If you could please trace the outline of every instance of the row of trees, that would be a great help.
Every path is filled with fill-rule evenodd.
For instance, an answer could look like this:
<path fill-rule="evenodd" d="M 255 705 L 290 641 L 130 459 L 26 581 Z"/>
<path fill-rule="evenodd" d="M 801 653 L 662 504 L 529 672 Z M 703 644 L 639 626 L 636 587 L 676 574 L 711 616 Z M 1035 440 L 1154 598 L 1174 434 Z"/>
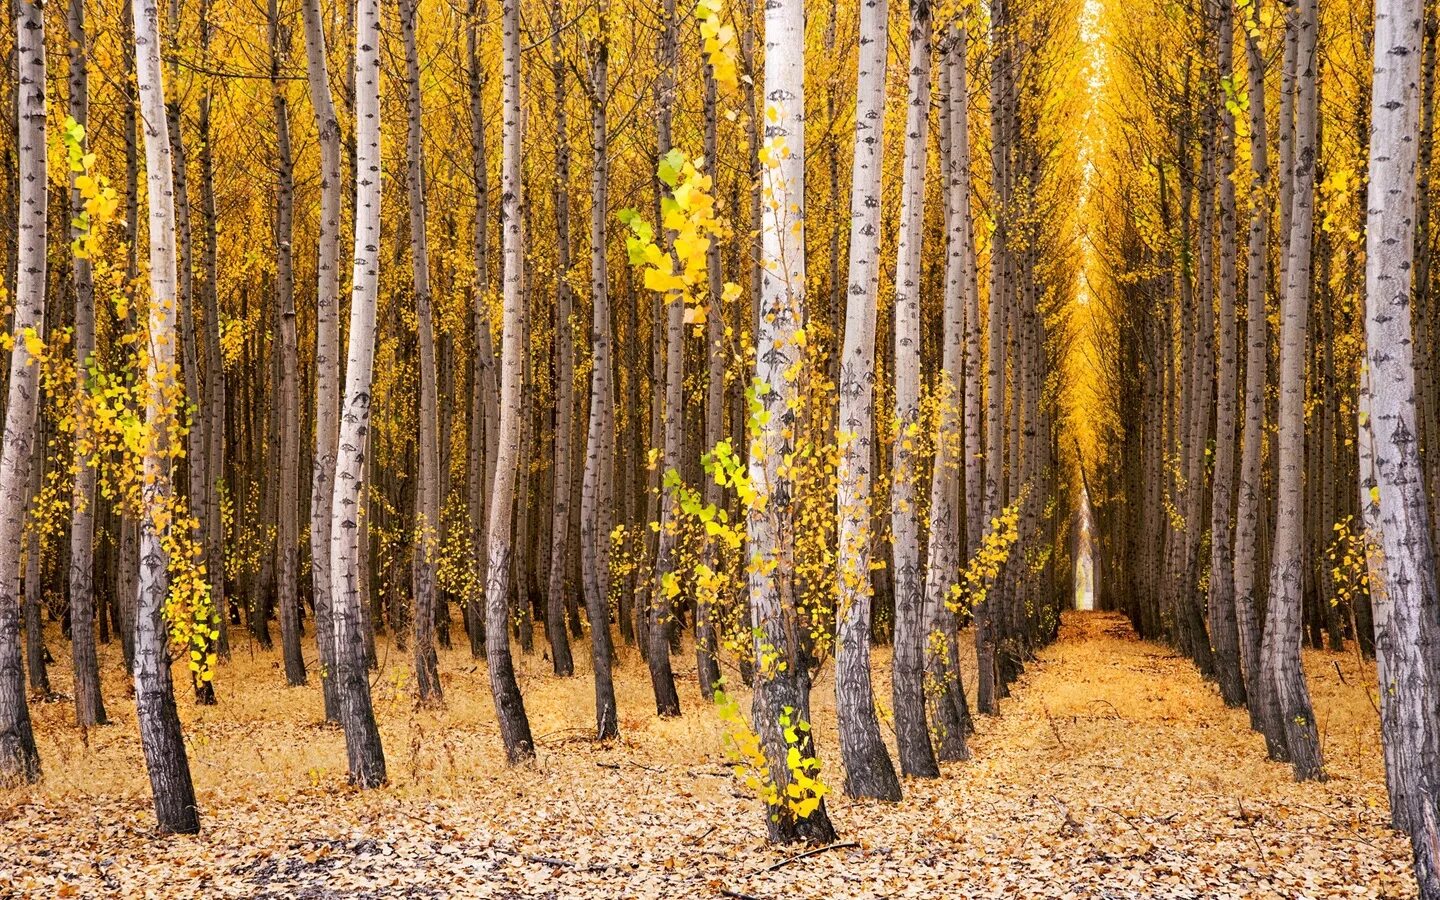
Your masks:
<path fill-rule="evenodd" d="M 58 11 L 23 0 L 16 26 L 18 130 L 7 152 L 16 300 L 0 482 L 7 530 L 0 565 L 0 765 L 8 779 L 40 776 L 24 688 L 47 691 L 45 611 L 71 638 L 79 724 L 105 723 L 95 644 L 118 636 L 132 674 L 161 828 L 199 828 L 171 679 L 172 654 L 187 665 L 196 702 L 211 703 L 237 640 L 269 649 L 277 619 L 285 681 L 299 687 L 319 674 L 326 718 L 343 725 L 352 782 L 370 788 L 387 780 L 367 676 L 379 634 L 412 651 L 417 699 L 443 703 L 437 647 L 450 645 L 455 608 L 472 653 L 486 658 L 507 757 L 520 763 L 535 752 L 509 643 L 531 653 L 537 619 L 557 678 L 575 674 L 571 641 L 589 636 L 598 738 L 617 736 L 612 627 L 649 662 L 658 716 L 681 714 L 671 658 L 691 630 L 702 696 L 723 696 L 722 664 L 753 685 L 754 762 L 776 840 L 832 837 L 808 716 L 812 679 L 833 656 L 846 791 L 855 796 L 900 798 L 871 683 L 871 643 L 894 641 L 894 714 L 901 774 L 933 778 L 941 760 L 966 758 L 972 712 L 959 669 L 961 627 L 973 618 L 980 668 L 975 707 L 993 714 L 1036 647 L 1053 637 L 1067 587 L 1073 482 L 1058 440 L 1065 409 L 1056 378 L 1074 277 L 1073 163 L 1050 152 L 1073 103 L 1052 100 L 1076 76 L 1072 4 L 830 8 L 808 18 L 799 0 L 745 9 L 503 3 L 500 7 L 270 0 L 263 9 L 145 0 L 117 9 L 74 0 L 65 11 L 69 116 L 59 128 L 45 63 Z M 70 165 L 61 178 L 45 169 L 58 130 Z M 887 34 L 899 26 L 909 42 L 893 66 Z M 904 90 L 906 115 L 886 116 L 888 90 Z M 312 628 L 319 668 L 306 665 L 304 628 Z M 573 228 L 573 207 L 589 213 L 588 236 Z"/>
<path fill-rule="evenodd" d="M 1440 609 L 1435 586 L 1435 412 L 1430 214 L 1437 16 L 1433 5 L 1410 2 L 1270 5 L 1254 0 L 1239 4 L 1200 2 L 1111 20 L 1118 56 L 1112 90 L 1145 92 L 1155 103 L 1107 117 L 1108 179 L 1095 205 L 1094 242 L 1107 270 L 1097 292 L 1105 307 L 1098 340 L 1110 409 L 1139 413 L 1106 421 L 1096 509 L 1105 571 L 1103 603 L 1127 611 L 1142 635 L 1168 638 L 1216 682 L 1227 704 L 1246 705 L 1273 758 L 1290 762 L 1298 779 L 1324 778 L 1320 739 L 1301 661 L 1302 643 L 1375 656 L 1392 820 L 1412 836 L 1422 897 L 1440 896 L 1436 724 L 1440 719 L 1440 659 L 1433 650 Z"/>

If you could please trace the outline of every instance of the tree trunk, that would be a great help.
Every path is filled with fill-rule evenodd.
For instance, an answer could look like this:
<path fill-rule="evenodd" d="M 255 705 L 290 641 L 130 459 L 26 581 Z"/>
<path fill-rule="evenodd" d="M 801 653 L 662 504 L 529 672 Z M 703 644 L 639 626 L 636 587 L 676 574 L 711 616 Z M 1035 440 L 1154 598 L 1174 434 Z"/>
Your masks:
<path fill-rule="evenodd" d="M 316 381 L 314 451 L 312 471 L 310 539 L 315 626 L 326 721 L 340 723 L 340 701 L 336 671 L 333 601 L 330 560 L 331 512 L 336 470 L 340 381 L 339 362 L 339 304 L 341 204 L 341 145 L 340 128 L 329 83 L 329 72 L 320 0 L 304 0 L 303 10 L 309 87 L 320 151 L 319 243 L 317 268 Z"/>
<path fill-rule="evenodd" d="M 962 175 L 961 160 L 968 162 L 968 140 L 965 134 L 964 33 L 949 26 L 941 55 L 941 144 L 946 150 L 942 172 L 945 194 L 946 258 L 944 289 L 942 355 L 937 401 L 940 405 L 933 436 L 934 459 L 931 477 L 928 556 L 926 562 L 924 606 L 924 692 L 941 760 L 954 761 L 970 758 L 965 739 L 967 713 L 959 668 L 951 663 L 959 633 L 956 614 L 948 605 L 961 567 L 960 548 L 961 535 L 960 456 L 962 445 L 964 330 L 967 249 L 962 221 L 968 217 L 968 179 Z"/>
<path fill-rule="evenodd" d="M 572 265 L 570 239 L 570 149 L 568 131 L 566 61 L 560 39 L 562 11 L 558 0 L 551 7 L 551 42 L 556 136 L 555 207 L 557 250 L 555 332 L 555 420 L 549 569 L 546 602 L 546 625 L 554 674 L 565 677 L 574 675 L 574 664 L 565 620 L 570 554 L 570 531 L 573 481 L 572 460 L 574 449 L 574 345 L 571 321 L 572 297 L 568 276 Z"/>
<path fill-rule="evenodd" d="M 1252 728 L 1273 734 L 1274 726 L 1264 726 L 1261 716 L 1274 707 L 1263 699 L 1268 679 L 1259 678 L 1261 639 L 1257 597 L 1257 546 L 1263 494 L 1262 473 L 1268 354 L 1266 308 L 1270 174 L 1267 151 L 1264 87 L 1264 59 L 1255 29 L 1258 24 L 1258 2 L 1245 29 L 1248 81 L 1251 170 L 1250 213 L 1246 292 L 1246 370 L 1243 435 L 1234 548 L 1234 587 L 1238 643 Z"/>
<path fill-rule="evenodd" d="M 789 562 L 795 547 L 792 485 L 785 460 L 795 447 L 797 383 L 789 368 L 799 362 L 795 335 L 804 320 L 805 264 L 804 245 L 804 5 L 798 0 L 771 0 L 764 7 L 766 45 L 763 94 L 767 99 L 767 144 L 776 158 L 762 170 L 765 192 L 773 204 L 774 215 L 763 218 L 759 316 L 757 320 L 755 384 L 765 386 L 754 397 L 762 413 L 749 441 L 749 477 L 765 500 L 748 508 L 749 587 L 756 668 L 752 712 L 774 786 L 782 799 L 793 779 L 786 758 L 792 747 L 804 758 L 816 756 L 810 729 L 809 672 L 802 659 L 798 640 L 799 618 Z M 767 810 L 767 827 L 771 841 L 829 843 L 837 836 L 821 797 L 803 817 L 783 802 Z M 781 716 L 808 726 L 796 731 L 797 741 L 787 742 Z"/>
<path fill-rule="evenodd" d="M 1379 551 L 1369 559 L 1376 630 L 1377 667 L 1390 798 L 1400 824 L 1409 830 L 1421 898 L 1440 897 L 1440 723 L 1436 718 L 1437 698 L 1436 622 L 1437 586 L 1424 474 L 1419 452 L 1410 296 L 1415 247 L 1412 230 L 1417 208 L 1415 133 L 1418 127 L 1422 3 L 1417 0 L 1381 0 L 1376 6 L 1366 256 L 1366 413 L 1358 422 L 1373 451 L 1372 467 L 1361 489 Z"/>
<path fill-rule="evenodd" d="M 471 121 L 472 168 L 476 195 L 473 248 L 476 277 L 472 301 L 473 358 L 468 500 L 475 589 L 466 606 L 472 658 L 485 656 L 486 611 L 484 581 L 487 571 L 486 511 L 497 449 L 498 407 L 489 308 L 489 187 L 483 104 L 483 72 L 479 55 L 478 24 L 486 15 L 478 0 L 471 0 L 467 26 L 468 81 Z"/>
<path fill-rule="evenodd" d="M 1291 224 L 1281 322 L 1280 409 L 1278 424 L 1278 502 L 1261 668 L 1270 681 L 1282 731 L 1267 736 L 1273 752 L 1281 746 L 1299 781 L 1323 778 L 1318 732 L 1300 659 L 1302 575 L 1304 423 L 1304 376 L 1310 279 L 1314 178 L 1316 154 L 1316 0 L 1301 0 L 1297 17 L 1297 110 Z"/>
<path fill-rule="evenodd" d="M 300 431 L 298 389 L 299 368 L 293 270 L 294 176 L 288 117 L 289 109 L 280 72 L 289 51 L 289 28 L 281 25 L 278 0 L 268 0 L 272 98 L 277 130 L 277 175 L 276 262 L 279 420 L 277 514 L 277 590 L 286 683 L 296 687 L 307 682 L 301 641 L 299 613 L 299 479 Z"/>
<path fill-rule="evenodd" d="M 919 458 L 914 446 L 919 437 L 921 247 L 923 236 L 931 55 L 931 12 L 929 0 L 910 0 L 908 100 L 901 216 L 895 279 L 895 358 L 894 393 L 896 429 L 892 457 L 891 509 L 895 582 L 895 621 L 892 698 L 901 772 L 909 776 L 933 777 L 939 774 L 928 730 L 924 696 L 925 594 L 920 562 L 918 508 Z"/>
<path fill-rule="evenodd" d="M 137 53 L 137 84 L 145 138 L 149 218 L 150 288 L 146 385 L 146 438 L 143 463 L 142 515 L 139 544 L 140 563 L 136 617 L 135 691 L 142 747 L 147 765 L 159 827 L 162 832 L 197 833 L 199 821 L 182 732 L 174 698 L 164 606 L 168 590 L 169 535 L 175 502 L 171 476 L 173 449 L 168 442 L 184 392 L 175 378 L 176 313 L 176 272 L 174 191 L 161 68 L 156 0 L 133 0 Z"/>
<path fill-rule="evenodd" d="M 600 740 L 619 737 L 618 718 L 612 675 L 613 644 L 609 627 L 609 537 L 614 511 L 615 416 L 607 250 L 608 184 L 609 159 L 607 126 L 608 86 L 608 6 L 601 0 L 599 24 L 591 46 L 590 79 L 592 167 L 590 224 L 592 309 L 591 339 L 592 349 L 590 415 L 581 503 L 581 544 L 583 585 L 591 635 L 591 650 L 595 681 L 596 737 Z"/>
<path fill-rule="evenodd" d="M 512 764 L 534 758 L 534 744 L 514 670 L 510 650 L 507 607 L 513 550 L 512 521 L 519 454 L 525 346 L 523 297 L 521 290 L 524 263 L 522 238 L 521 111 L 519 0 L 502 0 L 503 53 L 502 93 L 503 97 L 502 178 L 503 325 L 498 453 L 491 496 L 487 585 L 487 657 L 489 678 L 507 758 Z"/>
<path fill-rule="evenodd" d="M 846 795 L 899 801 L 902 790 L 883 739 L 875 707 L 870 664 L 872 519 L 872 463 L 874 452 L 875 337 L 879 281 L 880 199 L 883 168 L 883 130 L 887 52 L 887 0 L 861 4 L 860 44 L 851 203 L 851 228 L 846 319 L 838 385 L 837 547 L 836 704 Z"/>
<path fill-rule="evenodd" d="M 96 473 L 90 448 L 91 437 L 85 396 L 95 345 L 95 302 L 91 262 L 87 254 L 75 253 L 72 258 L 72 282 L 75 295 L 74 350 L 76 373 L 75 453 L 71 527 L 69 579 L 72 655 L 75 683 L 76 722 L 83 728 L 107 723 L 101 692 L 93 624 L 95 616 L 94 552 Z M 84 0 L 69 0 L 66 20 L 69 43 L 69 116 L 83 129 L 88 128 L 89 93 Z M 71 241 L 82 238 L 87 230 L 76 222 L 84 212 L 84 197 L 74 183 L 78 173 L 70 173 Z M 88 150 L 88 139 L 82 136 L 81 150 Z"/>
<path fill-rule="evenodd" d="M 12 345 L 0 461 L 0 783 L 38 782 L 40 762 L 29 715 L 20 639 L 21 613 L 20 574 L 23 534 L 30 492 L 28 475 L 35 444 L 40 397 L 38 360 L 25 337 L 44 328 L 47 257 L 47 87 L 43 5 L 33 0 L 19 0 L 14 6 L 19 194 Z"/>
<path fill-rule="evenodd" d="M 351 782 L 362 788 L 377 787 L 387 781 L 384 755 L 373 713 L 361 620 L 362 590 L 360 564 L 361 519 L 368 513 L 365 491 L 380 258 L 381 185 L 379 75 L 379 0 L 357 0 L 355 65 L 356 177 L 355 229 L 351 311 L 345 385 L 337 447 L 331 526 L 331 569 L 334 630 L 334 656 L 342 724 L 346 737 L 348 769 Z"/>
<path fill-rule="evenodd" d="M 413 285 L 420 366 L 419 429 L 419 458 L 413 569 L 414 599 L 414 652 L 418 694 L 422 702 L 439 702 L 442 698 L 435 638 L 437 560 L 440 536 L 441 485 L 438 438 L 438 375 L 432 314 L 429 247 L 426 226 L 427 207 L 424 176 L 421 78 L 416 36 L 417 0 L 399 0 L 401 26 L 406 58 L 408 131 L 407 152 L 407 183 L 410 217 Z"/>
<path fill-rule="evenodd" d="M 1230 706 L 1244 705 L 1246 695 L 1240 660 L 1239 634 L 1236 620 L 1231 513 L 1233 505 L 1237 408 L 1237 240 L 1236 195 L 1234 182 L 1235 152 L 1234 145 L 1235 121 L 1228 100 L 1222 93 L 1214 101 L 1219 111 L 1220 127 L 1216 133 L 1219 194 L 1220 257 L 1219 262 L 1219 344 L 1217 358 L 1217 394 L 1211 520 L 1211 562 L 1208 591 L 1210 637 L 1214 646 L 1216 673 L 1223 700 Z M 1217 64 L 1221 79 L 1233 82 L 1233 13 L 1230 0 L 1221 0 L 1215 13 Z"/>
<path fill-rule="evenodd" d="M 680 707 L 670 660 L 671 632 L 676 628 L 675 613 L 666 584 L 667 578 L 678 578 L 679 559 L 680 495 L 679 474 L 683 455 L 684 367 L 683 303 L 674 297 L 661 301 L 657 292 L 653 337 L 658 360 L 663 358 L 663 399 L 656 393 L 651 402 L 659 405 L 663 447 L 658 474 L 662 480 L 655 570 L 650 590 L 647 658 L 658 714 L 662 717 L 680 716 Z M 671 121 L 675 99 L 675 78 L 677 46 L 675 0 L 664 0 L 663 25 L 659 54 L 660 73 L 656 83 L 656 101 L 659 120 L 657 155 L 662 160 L 671 152 Z M 663 196 L 668 187 L 656 179 L 656 190 Z M 663 314 L 663 344 L 660 334 Z"/>

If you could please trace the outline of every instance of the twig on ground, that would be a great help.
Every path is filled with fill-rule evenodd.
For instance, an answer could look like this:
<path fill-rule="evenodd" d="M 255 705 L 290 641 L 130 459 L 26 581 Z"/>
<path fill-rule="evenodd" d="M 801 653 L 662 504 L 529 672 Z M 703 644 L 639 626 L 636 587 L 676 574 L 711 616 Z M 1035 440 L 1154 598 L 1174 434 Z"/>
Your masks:
<path fill-rule="evenodd" d="M 821 846 L 784 859 L 755 873 L 756 874 L 763 874 L 775 871 L 791 863 L 829 851 L 839 849 L 859 847 L 859 843 L 854 841 L 845 841 Z"/>
<path fill-rule="evenodd" d="M 1341 668 L 1336 660 L 1332 660 L 1332 663 L 1342 684 L 1348 686 L 1348 682 L 1345 677 Z"/>
<path fill-rule="evenodd" d="M 734 900 L 759 900 L 761 899 L 752 895 L 731 890 L 723 887 L 719 892 L 722 897 L 731 898 Z"/>

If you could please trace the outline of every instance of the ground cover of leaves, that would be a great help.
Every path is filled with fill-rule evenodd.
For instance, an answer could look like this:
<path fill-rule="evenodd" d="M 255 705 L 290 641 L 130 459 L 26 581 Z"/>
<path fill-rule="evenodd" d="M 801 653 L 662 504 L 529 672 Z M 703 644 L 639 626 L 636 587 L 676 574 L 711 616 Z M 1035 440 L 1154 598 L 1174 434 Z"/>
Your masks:
<path fill-rule="evenodd" d="M 1137 641 L 1122 617 L 1103 613 L 1070 613 L 1058 641 L 1032 661 L 999 716 L 980 719 L 970 762 L 947 764 L 940 780 L 907 781 L 901 804 L 850 801 L 842 796 L 830 667 L 816 681 L 814 716 L 834 822 L 848 846 L 785 862 L 805 849 L 767 847 L 760 810 L 727 769 L 720 721 L 698 698 L 689 656 L 676 656 L 685 714 L 678 720 L 655 719 L 646 669 L 629 649 L 617 678 L 623 740 L 599 746 L 589 740 L 592 694 L 581 645 L 575 679 L 555 679 L 540 652 L 518 661 L 539 750 L 537 764 L 514 769 L 504 766 L 484 669 L 459 648 L 442 653 L 446 707 L 417 710 L 411 698 L 407 653 L 388 649 L 374 685 L 391 780 L 385 789 L 361 793 L 345 785 L 343 736 L 320 723 L 318 688 L 285 688 L 276 655 L 241 648 L 219 674 L 220 705 L 206 708 L 180 698 L 202 815 L 200 836 L 155 835 L 131 701 L 111 647 L 102 648 L 107 706 L 117 724 L 82 733 L 66 701 L 33 704 L 46 777 L 38 787 L 0 792 L 0 897 L 583 898 L 1176 897 L 1414 897 L 1406 842 L 1388 828 L 1372 671 L 1350 654 L 1310 653 L 1306 661 L 1325 747 L 1328 782 L 1296 785 L 1286 766 L 1269 762 L 1243 711 L 1227 709 L 1189 663 L 1164 647 Z M 888 708 L 888 653 L 875 654 L 876 694 Z M 59 665 L 52 676 L 63 694 L 68 676 Z"/>

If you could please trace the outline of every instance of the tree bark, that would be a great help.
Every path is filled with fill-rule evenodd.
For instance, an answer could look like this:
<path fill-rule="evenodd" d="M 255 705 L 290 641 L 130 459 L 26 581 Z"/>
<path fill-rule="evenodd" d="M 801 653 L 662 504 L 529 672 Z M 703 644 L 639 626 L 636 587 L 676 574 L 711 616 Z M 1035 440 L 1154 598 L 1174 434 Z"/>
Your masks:
<path fill-rule="evenodd" d="M 199 830 L 198 812 L 173 691 L 164 604 L 169 588 L 167 547 L 174 500 L 169 439 L 183 394 L 176 380 L 176 276 L 174 184 L 160 57 L 158 17 L 155 0 L 133 0 L 140 114 L 144 127 L 149 217 L 150 288 L 146 382 L 146 438 L 143 465 L 142 513 L 139 542 L 139 570 L 135 641 L 135 692 L 142 747 L 147 765 L 159 827 L 162 832 L 195 833 Z"/>
<path fill-rule="evenodd" d="M 1436 717 L 1440 675 L 1435 653 L 1437 588 L 1424 468 L 1419 453 L 1412 329 L 1410 309 L 1414 255 L 1413 231 L 1418 202 L 1416 181 L 1417 147 L 1412 137 L 1419 126 L 1422 3 L 1417 0 L 1381 0 L 1376 6 L 1366 254 L 1366 414 L 1358 421 L 1374 455 L 1361 491 L 1378 550 L 1369 560 L 1376 631 L 1377 669 L 1390 798 L 1399 824 L 1409 830 L 1421 898 L 1440 898 L 1440 721 Z"/>
<path fill-rule="evenodd" d="M 874 453 L 875 334 L 879 286 L 879 254 L 888 14 L 888 0 L 875 0 L 860 5 L 860 43 L 851 202 L 851 229 L 846 318 L 839 382 L 837 493 L 837 563 L 836 707 L 846 795 L 899 801 L 902 789 L 880 731 L 871 679 L 870 634 L 873 587 L 870 570 L 873 539 L 872 464 Z"/>
<path fill-rule="evenodd" d="M 501 209 L 504 319 L 502 347 L 498 452 L 492 491 L 488 537 L 487 615 L 490 626 L 486 633 L 488 673 L 506 756 L 512 764 L 534 758 L 534 743 L 514 670 L 510 650 L 507 607 L 514 540 L 511 523 L 519 455 L 525 341 L 522 284 L 523 275 L 521 146 L 521 109 L 519 0 L 502 0 L 503 59 L 502 82 L 503 113 Z"/>
<path fill-rule="evenodd" d="M 426 227 L 427 206 L 424 174 L 422 104 L 419 59 L 415 33 L 418 13 L 417 0 L 399 0 L 402 39 L 405 47 L 408 127 L 407 150 L 407 187 L 410 217 L 412 270 L 420 369 L 419 424 L 419 470 L 413 568 L 414 602 L 414 655 L 418 694 L 422 702 L 438 702 L 443 698 L 435 640 L 437 558 L 440 536 L 441 485 L 438 438 L 438 375 L 433 322 L 429 248 Z"/>
<path fill-rule="evenodd" d="M 306 673 L 301 642 L 299 612 L 299 484 L 300 430 L 298 388 L 299 367 L 293 272 L 294 182 L 288 103 L 280 73 L 289 51 L 289 29 L 281 24 L 278 0 L 268 0 L 272 102 L 277 128 L 276 263 L 278 362 L 278 416 L 279 420 L 276 551 L 277 589 L 285 674 L 289 686 L 306 684 Z"/>
<path fill-rule="evenodd" d="M 72 284 L 75 295 L 74 350 L 76 377 L 75 452 L 71 526 L 69 579 L 72 653 L 75 684 L 76 722 L 83 728 L 107 723 L 101 691 L 93 625 L 95 617 L 94 551 L 96 479 L 87 404 L 85 397 L 95 346 L 95 301 L 91 261 L 85 254 L 72 255 Z M 84 0 L 69 0 L 66 20 L 69 43 L 69 116 L 83 129 L 88 128 L 89 91 Z M 81 238 L 86 231 L 75 222 L 84 211 L 84 197 L 74 184 L 78 173 L 70 173 L 71 241 Z M 88 150 L 88 137 L 83 137 L 81 147 Z"/>
<path fill-rule="evenodd" d="M 334 656 L 342 725 L 346 736 L 348 769 L 351 782 L 362 788 L 375 788 L 386 781 L 385 759 L 373 713 L 362 629 L 361 521 L 366 515 L 367 459 L 380 257 L 381 182 L 379 76 L 379 0 L 357 0 L 355 47 L 356 195 L 352 293 L 345 386 L 338 437 L 331 526 L 331 569 L 334 630 Z"/>
<path fill-rule="evenodd" d="M 340 723 L 340 703 L 334 647 L 334 619 L 330 561 L 331 515 L 336 467 L 340 381 L 339 362 L 340 221 L 342 197 L 340 127 L 330 87 L 325 35 L 319 0 L 304 0 L 303 13 L 307 58 L 307 75 L 320 151 L 320 189 L 317 281 L 315 423 L 311 495 L 310 541 L 315 629 L 326 721 Z"/>
<path fill-rule="evenodd" d="M 755 400 L 762 413 L 749 441 L 749 478 L 765 501 L 747 509 L 750 568 L 748 577 L 756 667 L 752 713 L 774 785 L 782 798 L 792 779 L 786 756 L 793 745 L 802 758 L 816 756 L 813 738 L 807 727 L 793 744 L 784 736 L 780 717 L 809 724 L 810 680 L 798 640 L 799 620 L 791 567 L 795 544 L 792 483 L 786 458 L 795 446 L 797 383 L 790 366 L 805 363 L 794 337 L 803 323 L 806 280 L 804 229 L 804 8 L 800 0 L 771 0 L 764 7 L 765 37 L 764 90 L 767 106 L 767 146 L 773 161 L 762 168 L 763 186 L 774 213 L 763 218 L 760 293 L 756 341 Z M 767 809 L 767 826 L 771 841 L 829 843 L 837 836 L 821 797 L 813 810 L 801 818 L 783 803 Z"/>
<path fill-rule="evenodd" d="M 921 247 L 923 238 L 931 57 L 931 12 L 929 0 L 910 0 L 908 99 L 901 217 L 895 277 L 895 360 L 894 393 L 896 430 L 892 452 L 891 514 L 895 584 L 895 620 L 892 697 L 901 772 L 908 776 L 933 777 L 939 774 L 929 734 L 924 698 L 925 591 L 920 564 L 918 509 L 919 458 L 914 446 L 919 437 Z"/>
<path fill-rule="evenodd" d="M 551 7 L 551 64 L 556 135 L 555 210 L 557 249 L 555 329 L 555 419 L 549 567 L 546 601 L 546 626 L 554 673 L 565 678 L 574 675 L 574 664 L 565 620 L 570 558 L 570 531 L 573 487 L 572 460 L 574 449 L 574 345 L 571 321 L 572 295 L 568 277 L 572 265 L 570 239 L 570 147 L 568 134 L 566 65 L 560 38 L 563 14 L 558 0 Z"/>
<path fill-rule="evenodd" d="M 8 784 L 39 781 L 40 761 L 29 714 L 20 640 L 21 611 L 20 578 L 23 532 L 29 497 L 28 473 L 34 444 L 39 404 L 39 366 L 25 339 L 27 331 L 38 331 L 44 325 L 47 258 L 47 136 L 46 99 L 47 89 L 43 5 L 35 0 L 17 0 L 14 10 L 17 87 L 17 168 L 19 183 L 15 291 L 11 354 L 0 461 L 0 781 Z"/>
<path fill-rule="evenodd" d="M 1244 705 L 1245 695 L 1236 612 L 1231 513 L 1233 507 L 1237 410 L 1237 228 L 1235 183 L 1234 115 L 1222 90 L 1215 101 L 1220 119 L 1216 134 L 1220 245 L 1219 274 L 1219 341 L 1217 359 L 1217 394 L 1211 517 L 1211 562 L 1208 591 L 1210 637 L 1213 644 L 1217 678 L 1224 701 L 1231 706 Z M 1234 42 L 1233 12 L 1230 0 L 1221 0 L 1216 8 L 1216 63 L 1221 79 L 1234 84 L 1233 48 Z"/>
<path fill-rule="evenodd" d="M 609 150 L 608 145 L 608 4 L 601 0 L 598 28 L 590 50 L 590 82 L 592 166 L 590 215 L 592 312 L 591 337 L 592 351 L 590 413 L 581 504 L 581 546 L 583 587 L 591 634 L 591 649 L 595 683 L 596 738 L 602 740 L 619 737 L 617 707 L 612 675 L 613 647 L 609 623 L 609 568 L 610 530 L 614 514 L 615 421 L 607 239 Z"/>
<path fill-rule="evenodd" d="M 1300 659 L 1303 513 L 1302 467 L 1304 460 L 1304 375 L 1310 279 L 1314 178 L 1316 155 L 1316 0 L 1301 0 L 1297 17 L 1297 102 L 1291 224 L 1282 308 L 1280 368 L 1280 408 L 1278 424 L 1278 500 L 1261 668 L 1270 681 L 1282 731 L 1267 735 L 1273 755 L 1281 746 L 1299 781 L 1323 778 L 1318 732 Z"/>

